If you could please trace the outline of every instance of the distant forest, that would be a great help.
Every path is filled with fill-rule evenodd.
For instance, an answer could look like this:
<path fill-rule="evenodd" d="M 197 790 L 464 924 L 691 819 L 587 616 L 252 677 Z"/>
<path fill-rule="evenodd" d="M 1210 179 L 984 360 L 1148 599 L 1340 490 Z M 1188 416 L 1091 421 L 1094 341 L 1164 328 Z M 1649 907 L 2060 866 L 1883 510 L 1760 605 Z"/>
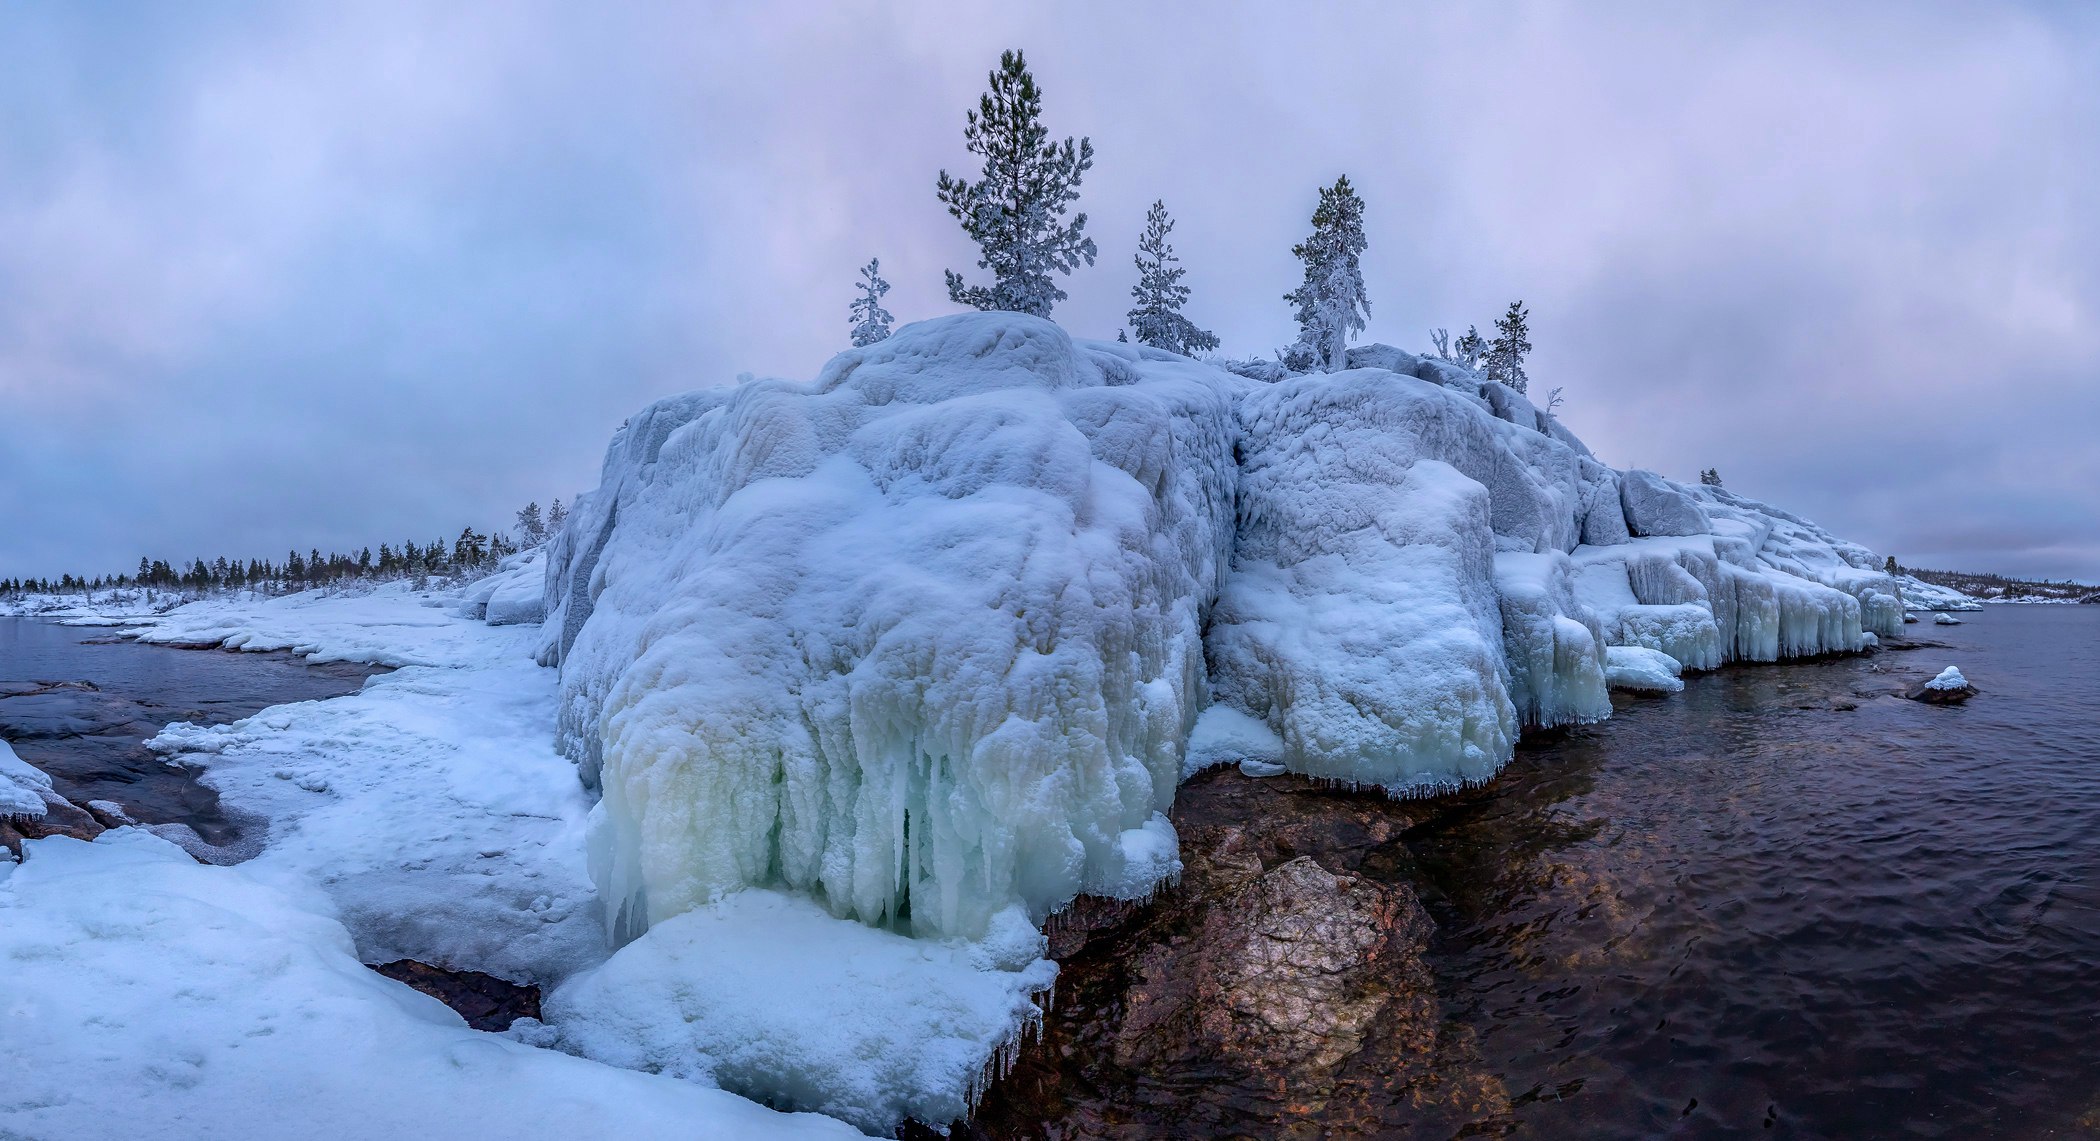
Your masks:
<path fill-rule="evenodd" d="M 197 557 L 184 564 L 142 556 L 134 572 L 90 577 L 68 573 L 57 579 L 0 579 L 0 596 L 17 598 L 27 594 L 85 594 L 107 590 L 143 589 L 200 595 L 230 590 L 253 590 L 276 595 L 354 580 L 385 581 L 399 579 L 462 578 L 479 576 L 511 555 L 544 543 L 564 522 L 568 511 L 557 498 L 543 516 L 537 501 L 518 511 L 514 530 L 483 533 L 469 525 L 451 542 L 441 537 L 420 544 L 414 540 L 363 548 L 352 553 L 291 550 L 280 560 Z"/>
<path fill-rule="evenodd" d="M 1904 567 L 1902 571 L 1930 584 L 1951 588 L 1980 599 L 2003 598 L 2043 598 L 2090 602 L 2100 601 L 2100 587 L 2065 580 L 2060 582 L 2016 579 L 1994 574 L 1932 570 Z"/>

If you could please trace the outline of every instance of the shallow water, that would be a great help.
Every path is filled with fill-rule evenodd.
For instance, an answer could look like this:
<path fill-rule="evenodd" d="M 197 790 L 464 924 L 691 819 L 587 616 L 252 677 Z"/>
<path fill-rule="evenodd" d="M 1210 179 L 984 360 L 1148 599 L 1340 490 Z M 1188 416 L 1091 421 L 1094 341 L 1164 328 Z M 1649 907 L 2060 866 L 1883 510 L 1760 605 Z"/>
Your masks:
<path fill-rule="evenodd" d="M 1477 1031 L 1482 1055 L 1516 1105 L 1491 1133 L 1558 1138 L 1681 1135 L 2041 1137 L 2100 1131 L 2100 607 L 1990 607 L 1957 626 L 1909 625 L 1910 640 L 1946 644 L 1796 665 L 1739 668 L 1692 679 L 1681 696 L 1620 700 L 1611 722 L 1525 745 L 1509 772 L 1487 789 L 1457 798 L 1405 838 L 1430 880 L 1422 896 L 1441 927 L 1436 958 L 1447 1014 Z M 1940 708 L 1881 695 L 1954 663 L 1983 692 L 1964 706 Z"/>
<path fill-rule="evenodd" d="M 309 666 L 287 654 L 254 654 L 191 650 L 127 642 L 112 628 L 62 626 L 42 620 L 0 617 L 0 734 L 24 760 L 51 775 L 56 790 L 79 805 L 91 800 L 114 800 L 143 823 L 187 823 L 212 844 L 229 844 L 239 838 L 240 824 L 222 811 L 215 793 L 198 782 L 190 770 L 167 764 L 142 744 L 170 722 L 230 723 L 272 705 L 356 693 L 372 668 L 342 664 Z"/>

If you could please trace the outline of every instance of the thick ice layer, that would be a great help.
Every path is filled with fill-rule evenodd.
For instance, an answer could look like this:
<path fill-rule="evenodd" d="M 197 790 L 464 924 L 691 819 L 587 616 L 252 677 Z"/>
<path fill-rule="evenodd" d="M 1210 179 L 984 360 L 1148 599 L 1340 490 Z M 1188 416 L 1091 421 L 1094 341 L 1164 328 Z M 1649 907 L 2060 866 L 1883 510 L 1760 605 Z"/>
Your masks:
<path fill-rule="evenodd" d="M 1675 693 L 1683 690 L 1684 685 L 1679 676 L 1681 668 L 1677 660 L 1657 650 L 1630 646 L 1612 646 L 1606 652 L 1606 673 L 1609 687 L 1647 693 Z"/>
<path fill-rule="evenodd" d="M 773 884 L 811 893 L 836 914 L 928 934 L 973 934 L 1015 902 L 1038 919 L 1080 892 L 1139 897 L 1176 866 L 1165 820 L 1188 731 L 1204 703 L 1200 630 L 1232 537 L 1231 376 L 1176 356 L 1124 346 L 1074 344 L 1055 324 L 1012 314 L 976 314 L 923 323 L 835 358 L 813 384 L 755 381 L 647 411 L 613 443 L 606 477 L 553 553 L 568 563 L 552 583 L 551 655 L 562 660 L 564 746 L 598 772 L 604 799 L 593 827 L 594 868 L 623 939 L 732 889 Z"/>
<path fill-rule="evenodd" d="M 51 791 L 51 781 L 47 774 L 21 760 L 4 740 L 0 740 L 0 822 L 9 819 L 40 819 L 47 815 L 46 798 Z"/>
<path fill-rule="evenodd" d="M 554 1122 L 573 1134 L 630 1138 L 852 1138 L 856 1132 L 826 1117 L 777 1113 L 722 1091 L 591 1062 L 471 1030 L 446 1006 L 363 967 L 325 899 L 308 887 L 265 882 L 242 869 L 201 866 L 172 845 L 135 829 L 119 829 L 90 844 L 62 837 L 28 842 L 21 866 L 0 864 L 0 1133 L 21 1139 L 213 1137 L 236 1141 L 290 1138 L 512 1138 Z"/>
<path fill-rule="evenodd" d="M 1520 722 L 1529 729 L 1602 720 L 1612 713 L 1606 685 L 1603 629 L 1593 610 L 1579 602 L 1574 590 L 1573 563 L 1564 553 L 1544 554 L 1504 553 L 1496 557 L 1495 580 L 1500 602 L 1511 692 Z"/>
<path fill-rule="evenodd" d="M 969 945 L 918 940 L 833 917 L 807 899 L 750 889 L 661 922 L 599 967 L 567 983 L 547 999 L 545 1028 L 521 1027 L 515 1034 L 608 1063 L 730 1089 L 782 1108 L 819 1111 L 886 1137 L 907 1117 L 942 1126 L 967 1114 L 987 1077 L 989 1060 L 1011 1051 L 1041 1014 L 1032 997 L 1049 989 L 1058 969 L 1042 957 L 1044 938 L 1017 908 L 994 918 L 989 939 Z"/>

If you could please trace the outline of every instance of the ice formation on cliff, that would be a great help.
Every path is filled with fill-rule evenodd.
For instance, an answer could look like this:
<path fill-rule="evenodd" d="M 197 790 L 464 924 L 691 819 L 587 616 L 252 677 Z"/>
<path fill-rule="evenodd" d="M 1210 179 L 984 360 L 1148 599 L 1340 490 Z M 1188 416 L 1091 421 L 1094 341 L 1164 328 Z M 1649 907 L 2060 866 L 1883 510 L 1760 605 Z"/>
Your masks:
<path fill-rule="evenodd" d="M 759 380 L 659 401 L 614 437 L 600 489 L 585 496 L 549 549 L 542 662 L 562 667 L 561 746 L 604 795 L 593 821 L 593 864 L 620 939 L 746 887 L 790 889 L 840 915 L 929 936 L 975 938 L 1010 908 L 1038 921 L 1079 892 L 1138 897 L 1178 866 L 1164 813 L 1186 768 L 1239 760 L 1414 795 L 1486 780 L 1506 762 L 1522 729 L 1607 717 L 1607 665 L 1670 675 L 1659 660 L 1607 649 L 1642 646 L 1683 669 L 1856 649 L 1901 623 L 1900 594 L 1870 554 L 1778 509 L 1722 491 L 1609 468 L 1524 396 L 1451 364 L 1376 345 L 1351 350 L 1349 372 L 1295 377 L 1069 337 L 1046 320 L 988 312 L 923 322 L 835 358 L 812 383 Z"/>

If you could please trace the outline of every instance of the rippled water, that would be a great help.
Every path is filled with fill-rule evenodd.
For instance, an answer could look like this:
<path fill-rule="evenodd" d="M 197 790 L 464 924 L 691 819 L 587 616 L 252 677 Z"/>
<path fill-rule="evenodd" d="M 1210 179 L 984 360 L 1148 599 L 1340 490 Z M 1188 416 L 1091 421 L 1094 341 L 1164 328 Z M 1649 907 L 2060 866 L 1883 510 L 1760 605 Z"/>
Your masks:
<path fill-rule="evenodd" d="M 1991 607 L 1956 626 L 1910 625 L 1911 640 L 1946 644 L 1815 663 L 1735 669 L 1692 679 L 1682 696 L 1621 700 L 1610 723 L 1527 745 L 1510 771 L 1487 790 L 1459 798 L 1407 838 L 1432 880 L 1423 896 L 1442 927 L 1437 959 L 1448 1015 L 1475 1028 L 1485 1060 L 1516 1102 L 1514 1120 L 1486 1131 L 1555 1138 L 1687 1135 L 2032 1137 L 2100 1135 L 2100 607 Z M 1983 693 L 1962 707 L 1935 707 L 1881 695 L 1955 663 Z"/>
<path fill-rule="evenodd" d="M 52 775 L 55 789 L 72 801 L 112 800 L 146 823 L 187 823 L 215 845 L 238 839 L 239 826 L 221 810 L 216 795 L 185 769 L 168 765 L 141 744 L 171 721 L 226 724 L 271 705 L 355 693 L 372 669 L 349 665 L 308 666 L 286 654 L 248 654 L 188 650 L 126 642 L 112 629 L 62 626 L 39 620 L 0 617 L 0 734 L 24 760 Z"/>

